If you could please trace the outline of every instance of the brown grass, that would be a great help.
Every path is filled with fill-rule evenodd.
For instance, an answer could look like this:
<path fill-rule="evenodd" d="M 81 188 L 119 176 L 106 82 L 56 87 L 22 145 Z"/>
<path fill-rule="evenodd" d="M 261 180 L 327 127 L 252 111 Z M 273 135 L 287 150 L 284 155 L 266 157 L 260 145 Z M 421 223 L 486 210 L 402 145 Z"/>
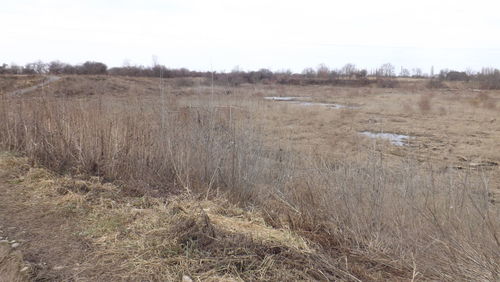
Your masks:
<path fill-rule="evenodd" d="M 42 76 L 28 75 L 0 75 L 0 97 L 4 94 L 9 93 L 15 90 L 22 88 L 27 88 L 38 84 L 42 82 L 44 78 Z"/>
<path fill-rule="evenodd" d="M 420 99 L 418 103 L 419 108 L 421 112 L 426 113 L 432 110 L 432 100 L 433 96 L 428 94 L 426 95 L 421 95 Z"/>
<path fill-rule="evenodd" d="M 13 250 L 8 243 L 0 242 L 0 282 L 22 282 L 29 281 L 27 275 L 23 274 L 21 271 L 23 267 L 23 263 L 22 256 L 19 251 Z"/>
<path fill-rule="evenodd" d="M 314 148 L 296 150 L 293 144 L 301 141 L 300 131 L 290 135 L 282 128 L 277 128 L 270 141 L 264 136 L 272 130 L 258 120 L 264 116 L 276 116 L 276 124 L 281 123 L 284 115 L 290 124 L 314 125 L 311 120 L 327 121 L 340 117 L 340 123 L 353 138 L 340 137 L 349 142 L 356 140 L 352 132 L 366 115 L 347 111 L 318 115 L 314 109 L 305 110 L 305 119 L 293 105 L 279 104 L 281 112 L 257 99 L 243 99 L 236 95 L 228 96 L 193 95 L 189 100 L 177 99 L 170 92 L 163 102 L 161 97 L 108 97 L 76 99 L 5 99 L 0 102 L 0 144 L 7 149 L 22 152 L 31 160 L 59 172 L 94 175 L 121 185 L 127 195 L 176 196 L 167 198 L 180 201 L 181 211 L 174 212 L 176 204 L 157 205 L 157 210 L 140 217 L 145 220 L 130 222 L 132 210 L 122 206 L 98 211 L 91 218 L 105 218 L 107 223 L 96 225 L 91 236 L 103 237 L 110 232 L 125 238 L 103 247 L 101 277 L 109 277 L 105 270 L 113 266 L 121 277 L 146 277 L 150 279 L 166 279 L 175 268 L 165 270 L 159 267 L 169 262 L 189 270 L 191 275 L 207 278 L 205 274 L 253 279 L 285 279 L 400 280 L 405 279 L 466 280 L 497 280 L 500 274 L 500 266 L 496 259 L 500 254 L 500 227 L 498 206 L 492 204 L 488 173 L 476 174 L 468 170 L 435 169 L 430 165 L 421 165 L 412 156 L 388 162 L 384 152 L 377 147 L 344 159 L 330 157 L 329 153 L 316 152 Z M 246 209 L 257 207 L 265 221 L 235 236 L 231 228 L 242 228 L 249 225 L 225 218 L 223 213 L 210 213 L 200 202 L 190 203 L 193 199 L 217 199 L 222 196 Z M 271 239 L 280 246 L 277 251 L 252 231 L 261 227 L 266 238 L 276 238 L 270 226 L 283 230 L 292 230 L 307 242 L 309 247 L 302 246 L 300 241 Z M 143 237 L 147 230 L 160 230 L 170 241 L 162 241 L 161 236 Z M 207 253 L 212 257 L 196 271 L 196 267 Z M 173 242 L 184 247 L 175 254 L 168 253 L 176 248 Z M 275 265 L 276 273 L 265 271 L 268 264 Z M 151 266 L 131 269 L 131 264 Z M 119 263 L 106 266 L 110 258 Z M 123 230 L 121 226 L 130 226 L 132 231 Z M 255 90 L 266 94 L 266 88 Z M 309 94 L 301 88 L 302 97 Z M 142 261 L 130 261 L 131 256 Z M 309 248 L 316 250 L 311 256 Z M 189 195 L 187 202 L 181 198 Z M 237 260 L 230 260 L 235 253 Z"/>
<path fill-rule="evenodd" d="M 496 101 L 492 98 L 487 93 L 483 92 L 481 92 L 477 97 L 481 104 L 481 106 L 487 109 L 495 109 L 496 107 Z"/>
<path fill-rule="evenodd" d="M 288 280 L 352 280 L 352 276 L 344 269 L 343 262 L 333 261 L 311 242 L 288 229 L 279 229 L 268 226 L 260 212 L 244 210 L 220 198 L 210 200 L 184 195 L 166 199 L 146 197 L 129 197 L 113 184 L 103 184 L 95 177 L 86 180 L 57 176 L 43 168 L 31 168 L 27 159 L 2 154 L 0 158 L 0 171 L 9 175 L 10 182 L 14 182 L 25 191 L 22 199 L 7 197 L 12 202 L 23 202 L 25 209 L 37 214 L 44 213 L 44 219 L 52 216 L 64 218 L 77 224 L 71 230 L 62 232 L 58 226 L 46 222 L 46 232 L 58 232 L 57 240 L 47 240 L 46 236 L 32 236 L 30 241 L 37 241 L 22 248 L 24 252 L 32 252 L 40 248 L 49 248 L 44 252 L 64 259 L 46 257 L 39 261 L 28 261 L 28 272 L 34 280 L 136 280 L 167 281 L 178 280 L 183 275 L 205 281 Z M 56 252 L 63 246 L 73 244 L 70 240 L 86 241 L 85 250 L 72 250 L 72 254 L 84 252 L 78 259 L 78 263 L 69 259 L 67 254 Z M 19 220 L 17 227 L 25 229 L 33 229 Z M 355 259 L 350 261 L 351 267 L 362 268 Z M 19 274 L 19 268 L 11 268 L 13 275 Z M 1 260 L 0 267 L 10 266 Z M 70 235 L 77 238 L 69 239 Z"/>

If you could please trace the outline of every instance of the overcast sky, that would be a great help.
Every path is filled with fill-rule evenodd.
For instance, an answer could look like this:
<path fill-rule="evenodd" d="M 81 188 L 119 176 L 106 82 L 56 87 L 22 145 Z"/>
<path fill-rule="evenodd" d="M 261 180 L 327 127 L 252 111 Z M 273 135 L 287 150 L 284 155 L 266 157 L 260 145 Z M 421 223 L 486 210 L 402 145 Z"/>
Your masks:
<path fill-rule="evenodd" d="M 23 64 L 38 60 L 48 61 L 57 60 L 72 63 L 81 63 L 87 60 L 101 61 L 111 66 L 121 66 L 126 60 L 131 64 L 151 65 L 153 54 L 158 57 L 159 62 L 170 67 L 185 67 L 197 70 L 230 70 L 237 66 L 245 70 L 268 68 L 273 70 L 288 69 L 299 72 L 306 67 L 316 67 L 320 62 L 336 69 L 349 62 L 368 69 L 390 62 L 398 68 L 421 68 L 427 73 L 433 65 L 437 71 L 442 68 L 462 70 L 469 68 L 477 70 L 484 66 L 500 68 L 500 0 L 455 1 L 423 0 L 416 1 L 394 0 L 346 0 L 342 1 L 312 0 L 302 1 L 226 0 L 212 1 L 190 0 L 70 0 L 3 0 L 0 6 L 0 62 Z"/>

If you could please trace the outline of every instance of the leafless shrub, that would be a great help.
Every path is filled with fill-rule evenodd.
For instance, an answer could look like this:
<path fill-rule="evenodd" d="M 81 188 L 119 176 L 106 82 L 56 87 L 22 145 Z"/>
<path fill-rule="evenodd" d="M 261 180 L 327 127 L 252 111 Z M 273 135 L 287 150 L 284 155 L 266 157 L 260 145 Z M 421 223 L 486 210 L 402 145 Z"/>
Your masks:
<path fill-rule="evenodd" d="M 187 78 L 176 78 L 173 83 L 177 87 L 191 87 L 195 85 L 195 81 L 193 79 Z"/>
<path fill-rule="evenodd" d="M 487 94 L 488 93 L 482 92 L 477 97 L 483 107 L 489 109 L 495 109 L 496 107 L 496 101 Z"/>
<path fill-rule="evenodd" d="M 474 78 L 479 84 L 479 87 L 483 89 L 500 89 L 500 70 L 491 68 L 483 68 L 481 72 L 477 74 Z"/>
<path fill-rule="evenodd" d="M 107 67 L 104 63 L 88 61 L 83 64 L 79 66 L 76 66 L 76 72 L 79 74 L 106 74 L 107 72 Z"/>
<path fill-rule="evenodd" d="M 439 78 L 443 80 L 454 81 L 467 81 L 471 78 L 469 76 L 466 72 L 462 72 L 450 70 L 441 70 L 440 75 L 439 73 Z"/>
<path fill-rule="evenodd" d="M 435 79 L 433 78 L 429 80 L 427 84 L 427 88 L 434 89 L 440 89 L 447 88 L 446 83 L 445 85 L 441 79 Z"/>
<path fill-rule="evenodd" d="M 439 107 L 439 113 L 442 117 L 443 116 L 447 114 L 447 110 L 443 107 L 441 107 L 443 106 Z"/>
<path fill-rule="evenodd" d="M 385 88 L 394 88 L 398 86 L 399 85 L 398 81 L 392 78 L 378 78 L 376 82 L 378 87 Z"/>
<path fill-rule="evenodd" d="M 469 104 L 474 107 L 479 107 L 487 109 L 495 109 L 496 107 L 496 100 L 486 93 L 482 92 L 477 95 L 468 99 Z"/>
<path fill-rule="evenodd" d="M 419 108 L 421 112 L 426 113 L 431 111 L 432 107 L 431 100 L 432 102 L 433 95 L 429 94 L 424 94 L 422 95 L 421 95 L 419 100 L 418 103 Z"/>

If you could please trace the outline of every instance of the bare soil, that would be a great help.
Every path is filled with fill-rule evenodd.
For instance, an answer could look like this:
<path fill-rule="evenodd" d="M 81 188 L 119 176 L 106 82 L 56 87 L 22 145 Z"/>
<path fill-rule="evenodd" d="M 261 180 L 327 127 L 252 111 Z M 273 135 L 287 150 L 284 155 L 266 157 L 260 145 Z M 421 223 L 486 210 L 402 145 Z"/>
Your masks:
<path fill-rule="evenodd" d="M 78 266 L 84 262 L 90 249 L 90 245 L 75 235 L 80 228 L 78 217 L 62 213 L 53 207 L 42 203 L 34 205 L 26 196 L 29 192 L 27 187 L 9 183 L 9 178 L 5 176 L 5 171 L 0 171 L 0 225 L 1 236 L 10 240 L 14 240 L 20 244 L 17 248 L 18 256 L 22 253 L 23 267 L 27 265 L 29 276 L 36 281 L 67 281 L 72 279 Z M 10 269 L 18 269 L 17 275 L 22 275 L 19 268 L 11 265 Z M 0 268 L 10 262 L 0 260 Z"/>

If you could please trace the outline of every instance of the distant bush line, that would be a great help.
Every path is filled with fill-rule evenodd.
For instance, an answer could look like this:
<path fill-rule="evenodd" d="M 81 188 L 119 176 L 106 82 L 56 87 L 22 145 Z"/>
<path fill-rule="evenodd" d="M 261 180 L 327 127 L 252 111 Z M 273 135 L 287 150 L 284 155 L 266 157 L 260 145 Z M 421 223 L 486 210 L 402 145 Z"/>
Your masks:
<path fill-rule="evenodd" d="M 66 75 L 111 75 L 141 77 L 184 78 L 202 77 L 211 80 L 216 84 L 236 86 L 246 83 L 280 84 L 295 85 L 330 85 L 353 86 L 366 86 L 375 83 L 378 87 L 389 88 L 398 87 L 398 81 L 394 78 L 431 78 L 428 87 L 437 88 L 444 86 L 443 81 L 454 81 L 475 82 L 477 87 L 485 89 L 500 89 L 500 70 L 492 68 L 484 68 L 479 72 L 464 72 L 442 69 L 438 75 L 426 75 L 418 68 L 411 70 L 401 68 L 400 74 L 396 74 L 394 65 L 385 64 L 374 70 L 358 69 L 354 64 L 347 64 L 339 69 L 330 69 L 321 63 L 316 69 L 306 68 L 300 73 L 293 73 L 289 70 L 276 71 L 274 72 L 268 69 L 261 69 L 257 71 L 242 71 L 236 68 L 230 72 L 193 71 L 185 68 L 174 69 L 158 64 L 149 67 L 141 66 L 127 66 L 108 68 L 105 64 L 100 62 L 88 61 L 82 64 L 73 65 L 57 61 L 46 63 L 39 61 L 22 66 L 14 64 L 9 65 L 5 64 L 0 65 L 0 74 L 24 74 L 28 75 L 41 74 Z"/>

